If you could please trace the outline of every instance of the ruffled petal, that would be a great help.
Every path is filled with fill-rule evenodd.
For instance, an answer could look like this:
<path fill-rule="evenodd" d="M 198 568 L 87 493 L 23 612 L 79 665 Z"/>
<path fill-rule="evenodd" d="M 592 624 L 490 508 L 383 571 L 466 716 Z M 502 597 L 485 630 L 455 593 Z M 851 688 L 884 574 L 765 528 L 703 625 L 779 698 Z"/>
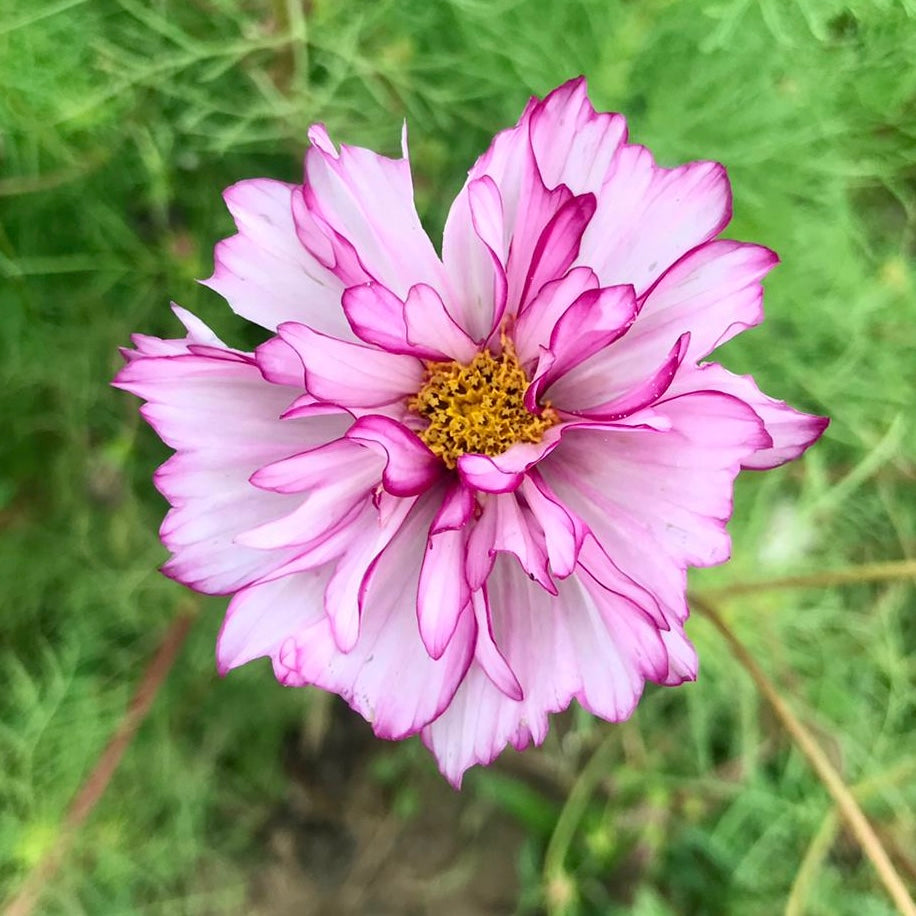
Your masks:
<path fill-rule="evenodd" d="M 534 105 L 529 115 L 530 142 L 540 175 L 549 189 L 564 184 L 576 194 L 600 191 L 613 161 L 627 137 L 627 125 L 623 116 L 615 113 L 597 113 L 588 98 L 586 80 L 580 76 L 560 86 Z"/>
<path fill-rule="evenodd" d="M 732 512 L 732 484 L 743 462 L 760 447 L 768 447 L 771 441 L 758 417 L 746 404 L 728 395 L 702 392 L 673 398 L 655 406 L 672 424 L 667 431 L 602 423 L 590 427 L 571 425 L 565 431 L 561 445 L 538 469 L 560 498 L 600 537 L 604 519 L 613 519 L 649 535 L 636 544 L 643 553 L 652 553 L 660 544 L 679 565 L 708 566 L 723 562 L 730 554 L 730 542 L 725 525 Z M 609 556 L 614 556 L 612 550 L 602 542 Z"/>
<path fill-rule="evenodd" d="M 255 179 L 237 183 L 226 190 L 224 197 L 239 231 L 216 246 L 214 274 L 203 283 L 223 296 L 238 315 L 272 330 L 285 321 L 299 321 L 326 333 L 349 340 L 352 335 L 339 306 L 343 284 L 300 243 L 292 218 L 292 197 L 294 186 L 267 179 Z"/>
<path fill-rule="evenodd" d="M 631 286 L 617 286 L 584 292 L 559 319 L 553 329 L 547 350 L 543 351 L 530 386 L 525 395 L 525 404 L 532 412 L 536 411 L 541 394 L 549 389 L 551 384 L 593 356 L 600 353 L 616 340 L 625 334 L 636 318 L 637 302 Z"/>
<path fill-rule="evenodd" d="M 476 638 L 476 625 L 470 608 L 462 615 L 452 639 L 439 659 L 429 657 L 418 632 L 415 609 L 420 568 L 436 506 L 435 498 L 428 498 L 416 506 L 384 552 L 375 560 L 363 584 L 362 607 L 359 636 L 350 653 L 340 653 L 326 618 L 298 631 L 274 656 L 275 670 L 281 682 L 296 686 L 311 684 L 339 694 L 371 724 L 377 736 L 397 740 L 415 733 L 439 715 L 448 706 L 472 659 Z"/>
<path fill-rule="evenodd" d="M 289 550 L 267 553 L 238 544 L 235 538 L 245 530 L 289 513 L 302 498 L 260 490 L 249 483 L 249 476 L 258 468 L 312 444 L 317 445 L 342 434 L 353 420 L 342 412 L 306 420 L 280 420 L 280 415 L 296 391 L 266 382 L 251 358 L 201 356 L 189 354 L 167 357 L 140 357 L 128 362 L 113 383 L 148 401 L 141 410 L 163 440 L 178 452 L 157 471 L 154 482 L 173 507 L 162 524 L 161 537 L 173 556 L 162 569 L 166 574 L 199 591 L 214 594 L 232 593 L 290 559 Z"/>
<path fill-rule="evenodd" d="M 770 447 L 763 447 L 744 459 L 741 466 L 747 469 L 762 470 L 774 468 L 797 458 L 819 439 L 831 421 L 826 417 L 807 414 L 796 410 L 782 401 L 771 398 L 760 391 L 752 377 L 733 374 L 717 364 L 708 364 L 680 372 L 671 388 L 671 395 L 695 391 L 718 391 L 735 397 L 751 407 L 762 421 L 772 441 Z"/>
<path fill-rule="evenodd" d="M 539 442 L 533 443 L 521 442 L 514 445 L 501 454 L 493 456 L 473 453 L 466 453 L 458 458 L 457 466 L 459 474 L 466 485 L 473 489 L 491 493 L 504 493 L 513 491 L 521 485 L 525 472 L 544 458 L 559 444 L 564 428 L 561 424 L 548 429 Z"/>
<path fill-rule="evenodd" d="M 597 290 L 599 286 L 598 277 L 587 267 L 578 267 L 569 271 L 561 278 L 547 283 L 519 314 L 512 331 L 512 336 L 517 356 L 523 366 L 530 369 L 541 354 L 541 350 L 548 348 L 552 331 L 562 315 L 586 292 Z"/>
<path fill-rule="evenodd" d="M 650 152 L 642 146 L 623 146 L 615 157 L 609 174 L 598 196 L 597 209 L 582 238 L 578 263 L 591 267 L 598 275 L 603 286 L 631 284 L 641 296 L 657 278 L 688 251 L 715 237 L 731 219 L 731 192 L 724 167 L 714 162 L 695 162 L 673 169 L 657 167 Z"/>
<path fill-rule="evenodd" d="M 761 279 L 779 262 L 776 253 L 765 247 L 728 240 L 714 240 L 689 252 L 666 271 L 644 298 L 637 322 L 619 348 L 622 354 L 635 347 L 648 348 L 654 344 L 656 354 L 663 352 L 684 331 L 691 332 L 688 362 L 695 362 L 742 331 L 758 324 L 763 319 Z"/>
<path fill-rule="evenodd" d="M 488 175 L 469 182 L 452 206 L 446 221 L 443 239 L 443 261 L 448 280 L 446 306 L 451 317 L 468 336 L 479 344 L 487 340 L 498 325 L 506 308 L 507 282 L 505 266 L 507 258 L 507 236 L 502 201 L 496 185 Z"/>
<path fill-rule="evenodd" d="M 216 654 L 218 671 L 221 675 L 256 658 L 276 655 L 283 644 L 292 634 L 319 622 L 323 616 L 322 597 L 331 569 L 325 568 L 288 576 L 271 582 L 249 586 L 238 592 L 231 600 L 217 640 Z"/>
<path fill-rule="evenodd" d="M 631 715 L 647 678 L 662 680 L 669 675 L 669 662 L 664 643 L 650 618 L 628 600 L 603 588 L 584 573 L 562 581 L 556 599 L 530 581 L 513 561 L 498 559 L 488 585 L 493 640 L 522 693 L 517 699 L 498 686 L 478 661 L 473 664 L 453 700 L 443 714 L 423 730 L 423 740 L 435 755 L 441 770 L 453 785 L 459 786 L 465 769 L 476 763 L 489 764 L 509 743 L 518 748 L 542 742 L 548 730 L 548 715 L 566 708 L 574 697 L 594 713 L 617 722 Z M 498 676 L 508 689 L 513 685 L 503 670 Z"/>
<path fill-rule="evenodd" d="M 420 573 L 417 600 L 417 616 L 420 634 L 427 651 L 434 660 L 441 657 L 470 602 L 471 594 L 466 573 L 467 526 L 473 515 L 475 501 L 470 491 L 461 484 L 452 485 L 432 523 Z"/>
<path fill-rule="evenodd" d="M 413 496 L 422 493 L 435 483 L 445 470 L 443 464 L 416 435 L 400 423 L 390 418 L 378 415 L 370 415 L 359 418 L 348 431 L 347 438 L 375 449 L 386 458 L 382 478 L 382 484 L 388 492 L 396 496 Z"/>
<path fill-rule="evenodd" d="M 281 338 L 298 353 L 304 367 L 306 384 L 309 393 L 320 399 L 340 406 L 369 408 L 382 406 L 404 398 L 418 391 L 424 380 L 423 364 L 415 358 L 329 337 L 300 324 L 285 323 L 278 328 Z"/>
<path fill-rule="evenodd" d="M 305 166 L 307 193 L 300 198 L 303 205 L 297 208 L 296 215 L 301 232 L 305 231 L 310 244 L 316 245 L 314 231 L 309 231 L 306 217 L 316 218 L 327 241 L 326 246 L 314 248 L 318 255 L 327 259 L 329 245 L 336 263 L 333 268 L 347 286 L 366 278 L 377 280 L 403 300 L 412 284 L 422 282 L 441 289 L 444 277 L 441 263 L 417 216 L 405 134 L 402 139 L 403 158 L 391 159 L 359 147 L 343 145 L 337 151 L 322 124 L 309 129 L 310 148 L 306 155 Z M 358 252 L 358 262 L 366 273 L 360 278 L 352 266 L 344 270 L 339 269 L 343 260 L 352 256 L 352 252 Z"/>

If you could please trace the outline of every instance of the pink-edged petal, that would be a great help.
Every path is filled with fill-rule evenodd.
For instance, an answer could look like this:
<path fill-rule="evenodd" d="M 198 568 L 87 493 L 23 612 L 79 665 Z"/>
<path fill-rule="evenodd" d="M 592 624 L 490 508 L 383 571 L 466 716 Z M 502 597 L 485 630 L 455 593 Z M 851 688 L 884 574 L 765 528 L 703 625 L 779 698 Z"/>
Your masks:
<path fill-rule="evenodd" d="M 585 291 L 558 320 L 552 332 L 547 352 L 542 356 L 532 382 L 525 396 L 527 409 L 534 411 L 541 395 L 553 383 L 625 334 L 636 318 L 638 304 L 631 286 L 618 286 Z"/>
<path fill-rule="evenodd" d="M 300 242 L 293 222 L 291 206 L 294 186 L 265 178 L 238 182 L 226 190 L 223 196 L 238 228 L 238 233 L 216 245 L 214 274 L 204 283 L 224 297 L 237 314 L 272 330 L 285 321 L 301 321 L 323 332 L 348 339 L 351 334 L 339 306 L 342 284 Z"/>
<path fill-rule="evenodd" d="M 520 505 L 514 493 L 488 494 L 483 503 L 483 510 L 468 539 L 467 551 L 468 575 L 472 588 L 480 588 L 490 574 L 497 552 L 510 553 L 514 555 L 530 579 L 552 594 L 556 594 L 556 589 L 551 579 L 548 568 L 548 556 L 542 532 L 530 510 Z"/>
<path fill-rule="evenodd" d="M 539 171 L 547 187 L 552 188 L 564 183 L 576 194 L 600 191 L 614 158 L 626 139 L 627 125 L 622 115 L 611 113 L 596 113 L 588 98 L 586 80 L 580 76 L 560 86 L 533 107 L 529 121 L 530 142 Z"/>
<path fill-rule="evenodd" d="M 113 383 L 148 401 L 140 410 L 164 441 L 178 452 L 157 471 L 154 482 L 173 507 L 163 523 L 162 538 L 173 555 L 162 571 L 189 586 L 208 593 L 223 594 L 235 591 L 288 560 L 290 553 L 284 550 L 269 555 L 237 544 L 234 539 L 243 531 L 290 512 L 301 499 L 262 491 L 250 485 L 249 476 L 259 467 L 307 446 L 319 444 L 342 434 L 353 420 L 340 412 L 311 420 L 284 421 L 279 418 L 295 391 L 266 382 L 254 363 L 189 354 L 162 358 L 138 357 L 123 368 Z"/>
<path fill-rule="evenodd" d="M 610 421 L 618 420 L 638 412 L 654 403 L 667 392 L 684 360 L 689 346 L 690 334 L 685 332 L 676 342 L 661 365 L 645 378 L 635 383 L 629 388 L 597 404 L 589 404 L 589 394 L 593 399 L 596 385 L 601 385 L 596 372 L 598 361 L 590 367 L 588 372 L 582 374 L 585 381 L 579 389 L 575 371 L 562 380 L 563 386 L 551 391 L 551 403 L 567 413 L 594 419 Z M 610 353 L 607 360 L 608 367 L 614 364 Z"/>
<path fill-rule="evenodd" d="M 672 394 L 700 390 L 718 391 L 735 397 L 751 407 L 764 424 L 772 443 L 744 459 L 742 466 L 748 469 L 762 470 L 774 468 L 798 457 L 822 435 L 830 422 L 827 417 L 806 414 L 796 410 L 782 401 L 771 398 L 760 391 L 752 377 L 733 374 L 717 364 L 708 364 L 679 373 L 671 389 Z"/>
<path fill-rule="evenodd" d="M 270 550 L 291 545 L 306 545 L 330 532 L 357 506 L 366 501 L 380 478 L 383 460 L 376 452 L 346 440 L 338 440 L 328 445 L 263 467 L 251 477 L 255 486 L 279 492 L 308 489 L 309 493 L 292 512 L 245 531 L 237 536 L 236 543 L 264 550 Z"/>
<path fill-rule="evenodd" d="M 512 335 L 519 362 L 524 366 L 539 358 L 540 350 L 548 347 L 552 331 L 560 318 L 581 295 L 588 291 L 597 290 L 599 286 L 597 276 L 588 267 L 577 267 L 569 271 L 561 278 L 547 283 L 519 314 Z"/>
<path fill-rule="evenodd" d="M 499 455 L 494 456 L 472 453 L 468 453 L 460 456 L 457 463 L 459 473 L 463 481 L 471 488 L 491 493 L 501 493 L 512 492 L 520 486 L 526 471 L 544 458 L 559 444 L 563 428 L 559 425 L 547 430 L 540 441 L 536 443 L 517 443 Z"/>
<path fill-rule="evenodd" d="M 418 495 L 430 487 L 443 473 L 443 464 L 416 435 L 402 424 L 388 417 L 377 415 L 368 415 L 358 419 L 348 431 L 347 438 L 374 448 L 384 456 L 385 462 L 382 478 L 383 487 L 392 495 L 404 497 Z"/>
<path fill-rule="evenodd" d="M 303 389 L 305 384 L 305 374 L 302 362 L 295 350 L 279 336 L 274 336 L 256 348 L 255 353 L 255 359 L 262 374 L 266 380 L 276 384 Z"/>
<path fill-rule="evenodd" d="M 507 284 L 505 269 L 507 246 L 502 201 L 496 185 L 491 178 L 485 176 L 469 183 L 453 204 L 446 222 L 443 239 L 443 261 L 448 280 L 446 306 L 451 317 L 469 337 L 479 344 L 486 340 L 498 325 L 506 306 Z"/>
<path fill-rule="evenodd" d="M 684 331 L 691 333 L 687 362 L 695 362 L 742 331 L 759 323 L 763 318 L 761 280 L 778 262 L 777 254 L 765 247 L 728 240 L 714 240 L 687 253 L 664 273 L 643 299 L 638 319 L 619 347 L 622 354 L 638 349 L 645 351 L 645 360 L 654 361 Z"/>
<path fill-rule="evenodd" d="M 547 714 L 566 708 L 578 685 L 576 661 L 566 624 L 566 608 L 539 586 L 529 581 L 517 563 L 509 557 L 499 557 L 488 584 L 492 638 L 519 685 L 524 699 L 512 699 L 495 685 L 482 666 L 473 663 L 446 711 L 422 731 L 423 742 L 432 750 L 444 775 L 454 786 L 460 786 L 463 772 L 474 763 L 490 763 L 510 742 L 518 747 L 542 742 L 548 730 Z"/>
<path fill-rule="evenodd" d="M 420 361 L 412 357 L 380 351 L 374 348 L 325 336 L 303 325 L 285 322 L 279 329 L 280 337 L 297 351 L 305 370 L 306 385 L 309 392 L 319 399 L 345 407 L 378 407 L 403 398 L 419 390 L 424 380 L 424 368 Z"/>
<path fill-rule="evenodd" d="M 418 284 L 412 287 L 404 304 L 404 314 L 407 342 L 421 351 L 435 354 L 431 358 L 452 359 L 465 364 L 471 362 L 479 348 L 450 315 L 437 291 L 425 284 Z"/>
<path fill-rule="evenodd" d="M 420 573 L 417 600 L 417 616 L 420 634 L 427 651 L 434 660 L 440 658 L 448 645 L 471 598 L 465 567 L 467 533 L 466 526 L 472 518 L 475 504 L 472 494 L 458 482 L 448 492 L 431 526 Z"/>
<path fill-rule="evenodd" d="M 375 471 L 380 469 L 381 462 L 373 460 L 364 448 L 346 438 L 341 438 L 265 465 L 251 475 L 251 482 L 254 486 L 280 493 L 300 493 L 334 483 L 335 479 L 355 475 L 366 471 L 369 466 Z"/>
<path fill-rule="evenodd" d="M 382 515 L 372 506 L 367 505 L 361 515 L 350 527 L 348 541 L 327 584 L 324 596 L 324 606 L 335 643 L 341 652 L 350 652 L 356 644 L 359 634 L 362 606 L 363 585 L 369 570 L 382 552 L 397 534 L 415 503 L 416 499 L 397 499 L 391 512 Z"/>
<path fill-rule="evenodd" d="M 473 593 L 473 606 L 477 627 L 477 639 L 474 657 L 476 663 L 498 690 L 511 700 L 520 701 L 524 699 L 524 693 L 518 680 L 496 643 L 493 634 L 490 611 L 486 588 L 482 587 Z"/>
<path fill-rule="evenodd" d="M 380 282 L 401 299 L 413 283 L 423 282 L 440 289 L 443 282 L 442 266 L 416 212 L 405 135 L 402 139 L 403 156 L 399 159 L 390 159 L 363 148 L 343 145 L 335 149 L 323 125 L 316 124 L 309 131 L 310 147 L 305 163 L 307 193 L 303 195 L 302 201 L 309 215 L 318 220 L 337 261 L 350 256 L 343 243 L 358 254 L 359 262 L 371 278 Z M 344 281 L 354 279 L 354 271 L 348 268 Z M 296 218 L 303 225 L 301 209 Z M 326 258 L 327 250 L 315 249 Z"/>
<path fill-rule="evenodd" d="M 630 283 L 641 296 L 660 275 L 688 251 L 716 236 L 731 219 L 731 193 L 725 169 L 716 162 L 694 162 L 671 170 L 658 167 L 648 149 L 636 145 L 622 147 L 615 156 L 608 176 L 598 195 L 597 209 L 582 238 L 578 262 L 595 270 L 604 286 Z"/>
<path fill-rule="evenodd" d="M 586 575 L 573 575 L 559 584 L 559 597 L 554 597 L 529 581 L 518 565 L 506 558 L 499 558 L 488 582 L 489 608 L 493 642 L 523 692 L 518 700 L 495 684 L 479 662 L 472 665 L 449 707 L 423 731 L 423 739 L 435 755 L 445 776 L 455 785 L 459 785 L 464 771 L 473 764 L 491 762 L 508 743 L 518 748 L 542 742 L 548 730 L 548 715 L 566 708 L 574 697 L 599 715 L 617 721 L 631 714 L 647 678 L 662 680 L 669 675 L 669 662 L 663 641 L 649 617 L 632 602 L 603 588 Z"/>
<path fill-rule="evenodd" d="M 579 519 L 563 505 L 536 470 L 532 470 L 525 477 L 519 491 L 543 531 L 545 547 L 553 574 L 563 579 L 574 571 L 585 536 L 585 528 Z"/>
<path fill-rule="evenodd" d="M 308 683 L 339 694 L 370 723 L 378 736 L 397 740 L 415 733 L 444 711 L 469 667 L 476 642 L 476 624 L 470 607 L 465 611 L 446 650 L 439 659 L 431 659 L 419 636 L 415 610 L 419 574 L 429 529 L 436 511 L 436 498 L 423 496 L 389 545 L 373 564 L 364 586 L 358 641 L 349 653 L 342 653 L 336 645 L 327 618 L 297 632 L 274 657 L 276 674 L 283 683 L 300 686 Z"/>
<path fill-rule="evenodd" d="M 561 206 L 546 225 L 535 246 L 519 300 L 519 311 L 523 310 L 528 299 L 537 295 L 546 283 L 563 276 L 578 256 L 582 235 L 596 210 L 596 198 L 592 193 L 570 198 Z"/>
<path fill-rule="evenodd" d="M 231 600 L 217 640 L 217 668 L 221 675 L 256 658 L 275 654 L 292 633 L 319 622 L 323 616 L 322 597 L 330 570 L 325 568 L 288 576 L 266 583 L 261 583 L 241 589 Z"/>
<path fill-rule="evenodd" d="M 343 294 L 342 305 L 348 321 L 355 334 L 363 341 L 389 351 L 400 353 L 413 353 L 414 348 L 408 346 L 407 341 L 403 302 L 382 284 L 374 281 L 368 281 L 360 285 L 348 288 Z"/>
<path fill-rule="evenodd" d="M 725 525 L 732 512 L 732 484 L 744 460 L 771 441 L 756 413 L 736 398 L 715 392 L 699 392 L 663 401 L 653 409 L 664 413 L 672 425 L 668 431 L 612 424 L 568 425 L 560 447 L 538 468 L 565 505 L 569 505 L 600 539 L 603 518 L 611 518 L 649 535 L 640 545 L 645 552 L 660 544 L 679 565 L 712 566 L 729 558 L 730 542 Z"/>

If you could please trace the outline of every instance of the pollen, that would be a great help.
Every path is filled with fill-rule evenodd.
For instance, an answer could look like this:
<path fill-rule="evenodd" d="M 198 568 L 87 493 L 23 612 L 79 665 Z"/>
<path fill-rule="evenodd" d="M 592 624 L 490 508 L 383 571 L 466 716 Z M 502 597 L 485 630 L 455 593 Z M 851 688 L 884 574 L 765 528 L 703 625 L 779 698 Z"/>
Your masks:
<path fill-rule="evenodd" d="M 483 349 L 467 366 L 456 362 L 426 362 L 427 380 L 421 389 L 408 403 L 408 407 L 427 420 L 429 424 L 417 433 L 434 454 L 438 455 L 449 468 L 455 468 L 459 457 L 467 452 L 493 456 L 500 454 L 516 443 L 534 443 L 540 441 L 546 431 L 560 420 L 549 404 L 541 405 L 539 414 L 529 411 L 524 404 L 524 397 L 529 381 L 515 353 L 511 340 L 503 334 L 500 356 Z"/>

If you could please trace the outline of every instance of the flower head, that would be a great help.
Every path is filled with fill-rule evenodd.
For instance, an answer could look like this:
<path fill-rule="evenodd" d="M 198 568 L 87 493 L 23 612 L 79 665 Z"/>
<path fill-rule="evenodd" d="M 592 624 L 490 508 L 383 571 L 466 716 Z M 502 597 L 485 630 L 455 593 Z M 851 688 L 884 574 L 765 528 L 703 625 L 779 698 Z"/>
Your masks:
<path fill-rule="evenodd" d="M 595 112 L 580 78 L 528 104 L 516 126 L 498 135 L 472 169 L 448 216 L 440 258 L 416 217 L 408 158 L 388 159 L 356 146 L 335 148 L 322 126 L 313 127 L 301 186 L 263 179 L 239 182 L 224 193 L 239 232 L 218 244 L 210 287 L 273 335 L 252 354 L 229 348 L 197 319 L 175 307 L 188 333 L 178 341 L 136 336 L 115 384 L 144 398 L 143 414 L 175 453 L 156 473 L 156 485 L 172 505 L 160 533 L 172 556 L 163 571 L 199 592 L 233 595 L 216 647 L 220 672 L 267 655 L 285 685 L 314 685 L 338 693 L 386 739 L 420 734 L 453 784 L 471 764 L 489 762 L 509 743 L 518 748 L 544 740 L 550 715 L 576 700 L 595 714 L 616 722 L 630 716 L 647 680 L 671 686 L 695 677 L 697 660 L 686 634 L 685 568 L 726 561 L 733 480 L 741 468 L 771 468 L 800 455 L 828 423 L 763 395 L 751 379 L 702 361 L 715 347 L 762 320 L 760 280 L 778 260 L 767 248 L 716 238 L 731 218 L 731 196 L 724 168 L 713 161 L 661 169 L 646 148 L 628 143 L 623 116 Z"/>

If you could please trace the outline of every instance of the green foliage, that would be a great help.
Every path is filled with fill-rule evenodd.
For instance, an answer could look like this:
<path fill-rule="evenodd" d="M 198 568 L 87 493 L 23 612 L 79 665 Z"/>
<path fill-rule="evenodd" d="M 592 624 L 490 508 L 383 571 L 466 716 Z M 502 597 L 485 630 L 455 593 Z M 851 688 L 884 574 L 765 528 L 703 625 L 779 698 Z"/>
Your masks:
<path fill-rule="evenodd" d="M 756 376 L 766 391 L 834 419 L 824 442 L 800 463 L 766 475 L 744 475 L 737 488 L 733 561 L 693 577 L 697 587 L 916 554 L 913 232 L 916 228 L 916 13 L 912 3 L 887 0 L 689 0 L 529 0 L 313 0 L 309 3 L 223 0 L 6 0 L 0 13 L 0 412 L 0 578 L 4 611 L 0 671 L 0 892 L 12 891 L 56 839 L 66 807 L 120 720 L 139 674 L 187 594 L 154 571 L 166 556 L 155 535 L 164 508 L 149 479 L 167 452 L 138 418 L 135 402 L 107 387 L 130 332 L 173 333 L 172 295 L 240 345 L 257 342 L 195 278 L 209 274 L 212 243 L 231 231 L 218 191 L 242 177 L 297 178 L 308 124 L 323 119 L 335 138 L 393 152 L 407 118 L 420 212 L 435 233 L 467 168 L 495 131 L 513 122 L 528 96 L 585 72 L 595 104 L 627 113 L 633 137 L 667 163 L 710 157 L 728 165 L 736 199 L 731 235 L 775 247 L 784 261 L 768 283 L 768 322 L 724 349 L 723 363 Z M 650 689 L 632 722 L 611 728 L 574 716 L 536 753 L 555 782 L 481 771 L 467 781 L 466 808 L 496 806 L 522 826 L 520 912 L 750 914 L 779 912 L 792 892 L 805 914 L 892 913 L 868 863 L 832 821 L 830 800 L 707 622 L 689 624 L 703 661 L 700 681 L 677 691 Z M 280 746 L 307 714 L 308 695 L 279 688 L 261 662 L 220 682 L 211 662 L 222 602 L 207 602 L 173 673 L 66 865 L 43 899 L 45 913 L 241 912 L 261 851 L 257 832 L 288 791 Z M 729 621 L 817 734 L 898 859 L 914 867 L 905 838 L 914 836 L 912 588 L 891 585 L 750 595 L 729 605 Z M 598 745 L 607 762 L 601 780 L 582 788 L 582 767 Z M 424 802 L 415 791 L 398 795 L 405 817 Z M 427 765 L 408 749 L 397 778 Z M 559 867 L 540 884 L 545 854 Z"/>

